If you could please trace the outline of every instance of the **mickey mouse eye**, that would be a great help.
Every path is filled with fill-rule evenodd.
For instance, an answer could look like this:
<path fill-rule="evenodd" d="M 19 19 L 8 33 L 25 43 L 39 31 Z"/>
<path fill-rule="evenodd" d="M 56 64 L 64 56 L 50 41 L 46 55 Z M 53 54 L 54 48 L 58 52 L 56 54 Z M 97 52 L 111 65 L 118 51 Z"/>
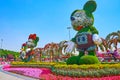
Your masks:
<path fill-rule="evenodd" d="M 77 17 L 79 17 L 83 14 L 81 13 L 76 13 L 75 16 Z"/>
<path fill-rule="evenodd" d="M 77 15 L 76 13 L 76 17 L 80 17 L 80 16 L 79 12 Z"/>
<path fill-rule="evenodd" d="M 74 21 L 76 19 L 72 16 L 71 15 L 71 20 Z"/>

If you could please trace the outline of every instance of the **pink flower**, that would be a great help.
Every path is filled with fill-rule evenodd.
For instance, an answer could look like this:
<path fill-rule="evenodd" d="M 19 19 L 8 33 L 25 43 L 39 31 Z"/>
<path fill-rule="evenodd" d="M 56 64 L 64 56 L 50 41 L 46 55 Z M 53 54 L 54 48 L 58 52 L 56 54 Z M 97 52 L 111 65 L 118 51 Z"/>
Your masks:
<path fill-rule="evenodd" d="M 3 69 L 10 68 L 10 65 L 8 64 L 3 63 L 5 64 L 3 67 Z"/>
<path fill-rule="evenodd" d="M 8 71 L 12 72 L 10 71 L 17 73 L 28 76 L 41 79 L 46 80 L 120 80 L 120 75 L 116 76 L 112 76 L 97 78 L 88 78 L 90 77 L 86 78 L 88 77 L 84 78 L 79 78 L 75 77 L 63 76 L 60 75 L 56 76 L 58 75 L 53 75 L 50 70 L 51 69 L 41 68 L 4 68 L 4 70 Z"/>

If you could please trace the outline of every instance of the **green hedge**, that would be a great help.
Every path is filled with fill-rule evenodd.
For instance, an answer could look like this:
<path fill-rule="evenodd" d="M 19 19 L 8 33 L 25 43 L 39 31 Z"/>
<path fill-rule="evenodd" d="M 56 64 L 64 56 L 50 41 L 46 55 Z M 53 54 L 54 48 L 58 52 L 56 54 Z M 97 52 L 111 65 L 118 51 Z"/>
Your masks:
<path fill-rule="evenodd" d="M 85 55 L 87 56 L 82 56 L 79 60 L 79 64 L 96 64 L 100 63 L 97 57 L 95 56 Z"/>
<path fill-rule="evenodd" d="M 113 68 L 109 69 L 105 68 L 107 69 L 102 69 L 96 70 L 92 69 L 94 70 L 80 70 L 82 71 L 76 70 L 60 70 L 62 69 L 53 70 L 53 73 L 57 74 L 55 75 L 60 75 L 74 77 L 102 77 L 107 76 L 120 75 L 120 69 L 117 69 Z"/>
<path fill-rule="evenodd" d="M 77 56 L 73 56 L 69 58 L 68 58 L 66 62 L 68 66 L 69 65 L 74 64 L 78 64 L 79 60 L 79 57 Z"/>
<path fill-rule="evenodd" d="M 95 64 L 100 63 L 97 57 L 95 56 L 85 55 L 87 56 L 78 57 L 80 56 L 73 56 L 67 59 L 66 63 L 68 64 L 66 65 L 78 64 L 76 65 L 87 64 Z"/>

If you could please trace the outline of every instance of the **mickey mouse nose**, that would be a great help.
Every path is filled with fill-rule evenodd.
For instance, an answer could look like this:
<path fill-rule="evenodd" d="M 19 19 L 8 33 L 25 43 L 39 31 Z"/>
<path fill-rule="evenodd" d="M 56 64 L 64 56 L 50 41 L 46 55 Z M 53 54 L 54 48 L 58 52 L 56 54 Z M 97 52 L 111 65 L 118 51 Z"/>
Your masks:
<path fill-rule="evenodd" d="M 74 21 L 75 19 L 72 15 L 71 17 L 71 21 Z"/>

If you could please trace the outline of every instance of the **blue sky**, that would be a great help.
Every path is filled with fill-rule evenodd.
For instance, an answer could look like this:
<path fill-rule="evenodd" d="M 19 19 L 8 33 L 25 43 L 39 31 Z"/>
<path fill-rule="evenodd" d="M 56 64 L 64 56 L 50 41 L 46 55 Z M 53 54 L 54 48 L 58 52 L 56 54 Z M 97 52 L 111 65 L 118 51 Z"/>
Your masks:
<path fill-rule="evenodd" d="M 83 6 L 87 0 L 0 0 L 0 39 L 3 39 L 3 44 L 2 48 L 17 51 L 19 51 L 21 47 L 22 43 L 26 42 L 29 35 L 29 34 L 34 33 L 35 33 L 39 36 L 40 40 L 37 47 L 44 47 L 44 45 L 51 42 L 55 42 L 58 43 L 63 40 L 69 40 L 69 36 L 68 32 L 67 27 L 71 26 L 70 17 L 71 14 L 74 10 L 83 8 Z M 99 35 L 104 38 L 110 33 L 113 32 L 120 30 L 120 4 L 119 6 L 120 0 L 96 0 L 97 4 L 97 8 L 95 12 L 93 13 L 94 15 L 95 20 L 94 25 L 99 31 Z M 72 29 L 71 30 L 71 38 L 75 36 L 76 33 L 77 32 Z"/>

